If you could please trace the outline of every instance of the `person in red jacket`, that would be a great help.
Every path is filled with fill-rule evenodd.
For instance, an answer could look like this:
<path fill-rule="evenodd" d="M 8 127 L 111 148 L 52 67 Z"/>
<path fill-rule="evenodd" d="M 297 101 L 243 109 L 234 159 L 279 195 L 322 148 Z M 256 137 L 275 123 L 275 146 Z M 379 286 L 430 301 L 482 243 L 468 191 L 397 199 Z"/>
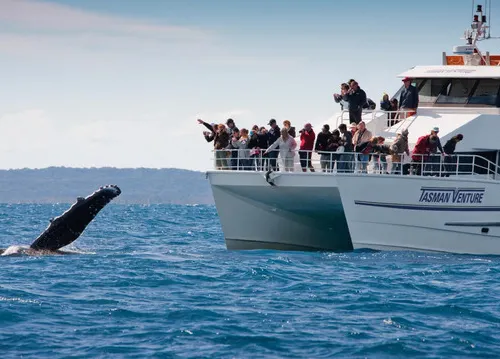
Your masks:
<path fill-rule="evenodd" d="M 300 143 L 299 154 L 302 171 L 305 172 L 307 171 L 307 168 L 309 168 L 311 172 L 315 172 L 314 168 L 312 164 L 311 159 L 312 152 L 314 148 L 315 138 L 315 134 L 310 123 L 306 123 L 303 129 L 299 131 L 300 135 Z"/>
<path fill-rule="evenodd" d="M 431 134 L 423 136 L 419 137 L 412 152 L 412 167 L 416 170 L 416 174 L 419 175 L 422 173 L 422 168 L 425 163 L 429 161 L 431 150 L 436 146 L 437 140 L 437 136 Z"/>

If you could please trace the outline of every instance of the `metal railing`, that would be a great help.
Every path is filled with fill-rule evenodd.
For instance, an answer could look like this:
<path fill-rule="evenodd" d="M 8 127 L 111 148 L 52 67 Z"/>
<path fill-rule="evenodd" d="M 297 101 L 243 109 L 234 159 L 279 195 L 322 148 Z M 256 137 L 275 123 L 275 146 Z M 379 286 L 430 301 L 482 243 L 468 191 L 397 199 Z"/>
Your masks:
<path fill-rule="evenodd" d="M 442 177 L 455 176 L 478 176 L 495 181 L 500 173 L 500 168 L 486 158 L 477 155 L 459 154 L 454 155 L 436 154 L 414 155 L 399 154 L 340 152 L 314 151 L 305 151 L 299 150 L 289 151 L 285 154 L 279 150 L 273 150 L 268 153 L 264 150 L 248 149 L 226 149 L 214 151 L 214 169 L 232 171 L 252 171 L 265 172 L 269 171 L 294 172 L 352 173 L 360 173 L 380 175 L 390 174 L 397 175 L 436 176 Z"/>
<path fill-rule="evenodd" d="M 395 111 L 373 110 L 362 110 L 362 116 L 364 120 L 369 121 L 371 130 L 376 133 L 379 133 L 386 129 L 395 125 L 398 123 L 402 124 L 403 122 L 401 120 L 408 118 L 415 114 L 415 111 L 405 111 L 401 110 Z M 345 124 L 349 127 L 350 123 L 349 114 L 349 110 L 344 110 L 337 116 L 336 123 L 336 129 L 341 124 Z M 368 119 L 366 118 L 368 115 Z"/>

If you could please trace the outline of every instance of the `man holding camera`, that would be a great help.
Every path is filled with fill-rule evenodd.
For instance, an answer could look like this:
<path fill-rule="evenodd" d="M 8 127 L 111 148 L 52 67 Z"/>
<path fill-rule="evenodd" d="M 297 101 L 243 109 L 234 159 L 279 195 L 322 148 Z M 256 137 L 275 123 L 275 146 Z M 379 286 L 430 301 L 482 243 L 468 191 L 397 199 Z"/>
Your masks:
<path fill-rule="evenodd" d="M 312 152 L 314 148 L 315 138 L 315 134 L 310 123 L 306 123 L 303 129 L 299 131 L 300 135 L 300 145 L 299 154 L 301 166 L 303 172 L 307 172 L 307 168 L 309 168 L 310 172 L 315 172 L 311 159 Z"/>
<path fill-rule="evenodd" d="M 354 122 L 358 124 L 362 121 L 362 110 L 363 106 L 367 103 L 367 97 L 365 91 L 361 89 L 356 81 L 352 80 L 350 83 L 350 88 L 347 90 L 342 90 L 343 99 L 348 102 L 349 106 L 349 119 L 351 123 Z"/>

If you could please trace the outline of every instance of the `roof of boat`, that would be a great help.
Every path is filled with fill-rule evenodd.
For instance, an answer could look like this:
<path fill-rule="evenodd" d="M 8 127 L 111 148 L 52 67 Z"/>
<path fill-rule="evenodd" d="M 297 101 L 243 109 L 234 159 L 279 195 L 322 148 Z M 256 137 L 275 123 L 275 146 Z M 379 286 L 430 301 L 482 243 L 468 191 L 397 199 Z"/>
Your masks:
<path fill-rule="evenodd" d="M 445 65 L 438 65 L 434 66 L 416 66 L 398 75 L 398 77 L 423 78 L 491 78 L 500 79 L 500 66 L 463 66 L 459 65 L 455 66 Z"/>

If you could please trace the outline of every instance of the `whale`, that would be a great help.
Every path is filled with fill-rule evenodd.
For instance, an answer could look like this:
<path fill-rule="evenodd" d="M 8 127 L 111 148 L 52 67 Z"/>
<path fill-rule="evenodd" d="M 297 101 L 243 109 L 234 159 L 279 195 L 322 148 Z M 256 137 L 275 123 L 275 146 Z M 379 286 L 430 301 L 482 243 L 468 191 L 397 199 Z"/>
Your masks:
<path fill-rule="evenodd" d="M 72 243 L 79 238 L 86 228 L 103 208 L 115 198 L 121 194 L 121 189 L 116 185 L 106 185 L 101 187 L 91 194 L 86 197 L 78 197 L 75 203 L 67 210 L 59 216 L 51 219 L 47 228 L 32 242 L 30 246 L 11 246 L 4 249 L 0 249 L 0 256 L 17 255 L 32 255 L 55 254 L 66 254 L 71 252 L 60 251 L 62 248 Z"/>

